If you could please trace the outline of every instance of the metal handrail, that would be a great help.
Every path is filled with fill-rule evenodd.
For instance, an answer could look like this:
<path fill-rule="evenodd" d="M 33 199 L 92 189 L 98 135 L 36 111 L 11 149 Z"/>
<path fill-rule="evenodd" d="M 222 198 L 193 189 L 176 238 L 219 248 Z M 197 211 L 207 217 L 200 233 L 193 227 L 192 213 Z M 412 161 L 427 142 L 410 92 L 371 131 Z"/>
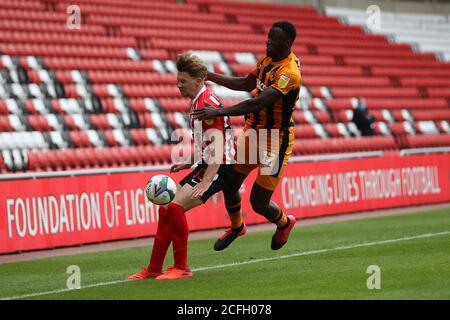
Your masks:
<path fill-rule="evenodd" d="M 408 155 L 425 154 L 444 153 L 449 153 L 450 151 L 450 147 L 435 147 L 431 148 L 422 148 L 402 149 L 400 152 L 401 157 L 402 156 Z"/>

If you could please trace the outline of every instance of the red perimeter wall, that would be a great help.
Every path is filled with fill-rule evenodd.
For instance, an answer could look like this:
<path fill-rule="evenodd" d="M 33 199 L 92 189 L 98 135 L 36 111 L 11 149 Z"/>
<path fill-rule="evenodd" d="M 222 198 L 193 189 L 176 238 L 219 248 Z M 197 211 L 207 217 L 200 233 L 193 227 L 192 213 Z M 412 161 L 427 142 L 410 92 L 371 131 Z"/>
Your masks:
<path fill-rule="evenodd" d="M 143 173 L 121 173 L 13 180 L 0 180 L 0 253 L 65 246 L 154 235 L 157 227 L 157 207 L 145 200 L 143 188 L 150 177 L 168 171 L 152 171 Z M 285 171 L 283 179 L 275 192 L 273 199 L 287 212 L 299 218 L 322 216 L 393 207 L 450 201 L 450 154 L 395 156 L 299 163 L 291 163 Z M 224 227 L 229 225 L 221 194 L 216 194 L 204 205 L 187 213 L 190 230 L 197 230 Z M 249 196 L 255 176 L 255 171 L 245 182 L 241 190 L 243 195 L 243 210 L 247 224 L 266 222 L 264 218 L 254 213 L 249 202 Z M 173 179 L 177 182 L 189 171 L 172 174 Z"/>

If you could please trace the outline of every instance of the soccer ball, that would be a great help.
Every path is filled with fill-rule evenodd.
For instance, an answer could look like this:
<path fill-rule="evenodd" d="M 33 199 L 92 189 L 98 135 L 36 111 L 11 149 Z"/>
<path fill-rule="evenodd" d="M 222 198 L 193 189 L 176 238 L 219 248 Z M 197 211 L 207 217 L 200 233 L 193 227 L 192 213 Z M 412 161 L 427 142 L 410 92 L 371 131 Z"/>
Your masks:
<path fill-rule="evenodd" d="M 148 182 L 145 188 L 145 192 L 148 200 L 157 205 L 165 205 L 169 203 L 174 199 L 177 188 L 175 183 L 169 176 L 163 175 L 154 175 Z"/>

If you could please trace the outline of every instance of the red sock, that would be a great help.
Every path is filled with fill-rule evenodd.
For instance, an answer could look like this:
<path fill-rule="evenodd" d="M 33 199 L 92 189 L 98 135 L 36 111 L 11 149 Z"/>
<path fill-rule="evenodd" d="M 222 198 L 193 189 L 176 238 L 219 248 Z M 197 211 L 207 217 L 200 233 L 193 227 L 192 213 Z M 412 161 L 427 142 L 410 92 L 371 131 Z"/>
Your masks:
<path fill-rule="evenodd" d="M 155 237 L 148 270 L 151 272 L 162 272 L 163 263 L 169 246 L 172 240 L 172 230 L 171 217 L 168 210 L 161 206 L 158 211 L 159 217 L 157 232 Z"/>
<path fill-rule="evenodd" d="M 188 269 L 187 263 L 188 241 L 189 231 L 186 217 L 184 208 L 179 205 L 174 203 L 169 203 L 168 210 L 170 215 L 173 229 L 172 239 L 173 243 L 174 265 L 175 267 L 184 270 Z"/>

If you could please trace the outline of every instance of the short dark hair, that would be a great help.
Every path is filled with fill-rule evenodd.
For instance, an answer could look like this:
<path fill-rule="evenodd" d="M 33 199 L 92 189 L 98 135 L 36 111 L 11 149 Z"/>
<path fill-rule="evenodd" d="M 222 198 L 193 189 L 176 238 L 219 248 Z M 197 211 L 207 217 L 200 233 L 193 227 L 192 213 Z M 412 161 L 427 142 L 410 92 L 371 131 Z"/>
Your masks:
<path fill-rule="evenodd" d="M 279 22 L 275 22 L 272 26 L 272 28 L 276 27 L 282 29 L 285 33 L 291 40 L 292 42 L 295 40 L 296 36 L 296 29 L 294 25 L 288 21 L 277 21 Z"/>

